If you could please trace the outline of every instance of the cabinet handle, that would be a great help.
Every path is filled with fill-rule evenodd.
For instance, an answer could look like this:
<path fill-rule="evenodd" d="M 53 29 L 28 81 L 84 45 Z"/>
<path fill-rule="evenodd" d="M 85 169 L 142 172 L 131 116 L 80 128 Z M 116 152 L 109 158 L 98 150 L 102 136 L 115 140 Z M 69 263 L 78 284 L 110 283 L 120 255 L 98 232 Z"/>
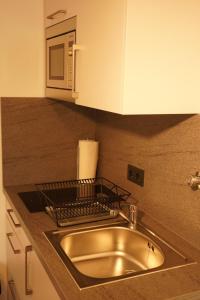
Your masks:
<path fill-rule="evenodd" d="M 64 15 L 66 14 L 66 10 L 59 10 L 47 16 L 47 20 L 48 19 L 52 20 L 57 18 L 60 16 L 57 16 L 61 14 Z"/>
<path fill-rule="evenodd" d="M 13 216 L 12 218 L 12 213 L 14 213 L 13 209 L 7 209 L 7 212 L 9 216 L 12 221 L 12 223 L 13 223 L 15 227 L 21 227 L 21 225 L 22 224 L 18 223 L 15 222 Z"/>
<path fill-rule="evenodd" d="M 15 249 L 12 243 L 11 238 L 11 237 L 15 235 L 12 233 L 7 233 L 6 236 L 7 234 L 7 238 L 12 249 L 14 253 L 15 254 L 19 254 L 20 252 L 20 250 L 19 249 Z"/>
<path fill-rule="evenodd" d="M 29 245 L 25 247 L 25 295 L 31 295 L 33 292 L 33 290 L 28 287 L 29 282 L 28 275 L 28 252 L 31 252 L 32 251 L 32 247 L 33 246 Z"/>
<path fill-rule="evenodd" d="M 16 297 L 14 289 L 15 284 L 13 280 L 10 280 L 9 279 L 8 284 L 12 297 L 13 300 L 17 300 Z"/>
<path fill-rule="evenodd" d="M 83 48 L 79 45 L 75 44 L 73 44 L 72 57 L 72 72 L 73 76 L 71 77 L 73 77 L 72 82 L 72 97 L 76 99 L 77 97 L 78 99 L 78 92 L 76 90 L 76 68 L 75 64 L 76 56 L 76 52 L 82 49 Z"/>

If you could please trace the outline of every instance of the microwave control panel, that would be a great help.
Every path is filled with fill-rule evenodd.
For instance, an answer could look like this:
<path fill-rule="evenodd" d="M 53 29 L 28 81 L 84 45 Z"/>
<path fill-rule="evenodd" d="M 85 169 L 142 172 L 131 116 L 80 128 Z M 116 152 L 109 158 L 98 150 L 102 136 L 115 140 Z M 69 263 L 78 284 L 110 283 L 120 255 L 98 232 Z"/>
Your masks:
<path fill-rule="evenodd" d="M 75 44 L 75 32 L 72 32 L 68 34 L 67 49 L 67 87 L 68 89 L 72 89 L 73 77 L 73 44 Z"/>

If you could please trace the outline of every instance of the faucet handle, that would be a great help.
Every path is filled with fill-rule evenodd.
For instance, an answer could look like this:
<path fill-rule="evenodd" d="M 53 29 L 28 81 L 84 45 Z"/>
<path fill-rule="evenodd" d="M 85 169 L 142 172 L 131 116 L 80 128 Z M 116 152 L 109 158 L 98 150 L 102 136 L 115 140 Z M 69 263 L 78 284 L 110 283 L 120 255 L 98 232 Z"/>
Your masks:
<path fill-rule="evenodd" d="M 124 206 L 128 207 L 129 210 L 128 213 L 129 216 L 127 218 L 127 215 L 122 212 L 124 211 L 120 211 L 120 213 L 119 213 L 125 220 L 129 222 L 129 228 L 132 229 L 136 229 L 137 223 L 137 219 L 138 209 L 136 205 L 130 203 L 126 203 Z"/>
<path fill-rule="evenodd" d="M 133 207 L 131 206 L 135 207 L 136 205 L 132 203 L 128 202 L 123 202 L 122 206 L 127 207 Z"/>
<path fill-rule="evenodd" d="M 129 209 L 129 213 L 131 218 L 133 218 L 133 214 L 134 216 L 135 221 L 137 219 L 138 207 L 136 205 L 132 204 L 130 204 Z"/>
<path fill-rule="evenodd" d="M 129 204 L 129 207 L 130 211 L 135 211 L 133 212 L 137 211 L 138 208 L 137 207 L 135 204 Z"/>
<path fill-rule="evenodd" d="M 132 204 L 130 204 L 129 209 L 129 219 L 130 223 L 129 224 L 129 228 L 134 229 L 136 229 L 137 221 L 138 209 L 136 205 Z"/>
<path fill-rule="evenodd" d="M 126 207 L 128 210 L 129 214 L 133 213 L 137 213 L 138 208 L 137 207 L 136 205 L 128 202 L 127 202 L 123 204 L 123 207 Z"/>

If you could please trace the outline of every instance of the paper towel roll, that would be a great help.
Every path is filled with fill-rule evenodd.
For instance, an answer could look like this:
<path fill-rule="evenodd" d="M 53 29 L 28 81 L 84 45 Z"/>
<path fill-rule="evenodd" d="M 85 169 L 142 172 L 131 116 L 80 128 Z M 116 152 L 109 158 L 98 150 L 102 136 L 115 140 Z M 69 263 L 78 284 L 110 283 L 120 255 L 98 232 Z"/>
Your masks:
<path fill-rule="evenodd" d="M 78 146 L 77 161 L 77 179 L 81 179 L 92 178 L 96 177 L 96 173 L 98 158 L 99 146 L 99 142 L 92 140 L 79 140 Z"/>

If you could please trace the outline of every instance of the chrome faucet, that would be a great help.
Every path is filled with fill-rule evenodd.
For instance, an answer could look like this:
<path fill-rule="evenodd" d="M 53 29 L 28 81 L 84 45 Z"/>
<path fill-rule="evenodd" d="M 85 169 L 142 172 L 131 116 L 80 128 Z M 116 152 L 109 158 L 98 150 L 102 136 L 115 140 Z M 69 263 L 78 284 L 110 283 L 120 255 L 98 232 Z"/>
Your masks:
<path fill-rule="evenodd" d="M 129 228 L 135 230 L 137 225 L 137 219 L 138 209 L 136 205 L 132 204 L 128 204 L 129 210 L 129 217 L 127 217 L 121 210 L 119 213 L 123 218 L 129 222 Z"/>

